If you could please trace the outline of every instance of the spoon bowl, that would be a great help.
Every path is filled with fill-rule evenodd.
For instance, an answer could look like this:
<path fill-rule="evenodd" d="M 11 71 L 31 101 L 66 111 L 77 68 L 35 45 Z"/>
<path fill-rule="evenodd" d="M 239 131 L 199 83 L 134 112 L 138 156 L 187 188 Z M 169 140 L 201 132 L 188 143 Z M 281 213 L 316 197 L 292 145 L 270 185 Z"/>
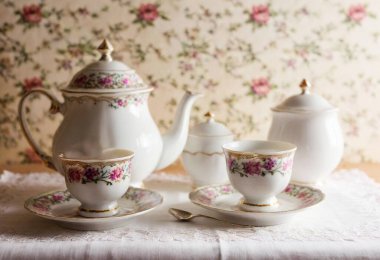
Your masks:
<path fill-rule="evenodd" d="M 206 215 L 200 214 L 195 215 L 188 211 L 183 210 L 181 209 L 173 208 L 169 208 L 168 212 L 178 220 L 181 221 L 189 221 L 197 217 L 202 217 L 211 219 L 226 223 L 233 225 L 247 227 L 252 227 L 251 225 L 239 224 L 233 223 L 220 219 Z"/>
<path fill-rule="evenodd" d="M 174 208 L 170 208 L 169 211 L 169 213 L 179 220 L 182 221 L 188 221 L 195 217 L 193 214 L 187 211 L 179 209 Z"/>

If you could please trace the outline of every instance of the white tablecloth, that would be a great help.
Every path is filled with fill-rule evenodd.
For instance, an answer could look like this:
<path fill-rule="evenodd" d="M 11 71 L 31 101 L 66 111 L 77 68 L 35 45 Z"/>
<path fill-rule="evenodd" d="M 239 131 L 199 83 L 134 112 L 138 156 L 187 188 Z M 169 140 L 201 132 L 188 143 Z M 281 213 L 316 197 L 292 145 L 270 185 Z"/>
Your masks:
<path fill-rule="evenodd" d="M 157 190 L 164 195 L 164 204 L 152 212 L 140 217 L 130 220 L 127 226 L 113 230 L 97 232 L 91 231 L 76 231 L 61 228 L 54 223 L 34 216 L 23 208 L 23 203 L 28 197 L 51 190 L 64 189 L 64 179 L 58 174 L 37 173 L 25 175 L 6 172 L 0 176 L 0 259 L 121 259 L 251 259 L 268 258 L 291 259 L 364 258 L 380 259 L 380 186 L 372 181 L 363 173 L 357 170 L 350 170 L 332 174 L 321 187 L 326 194 L 326 200 L 320 205 L 302 213 L 290 223 L 278 226 L 255 228 L 241 228 L 207 220 L 195 220 L 190 223 L 177 222 L 167 212 L 169 207 L 179 207 L 195 212 L 212 213 L 191 204 L 188 199 L 188 193 L 191 188 L 188 178 L 154 173 L 145 185 L 149 188 Z"/>

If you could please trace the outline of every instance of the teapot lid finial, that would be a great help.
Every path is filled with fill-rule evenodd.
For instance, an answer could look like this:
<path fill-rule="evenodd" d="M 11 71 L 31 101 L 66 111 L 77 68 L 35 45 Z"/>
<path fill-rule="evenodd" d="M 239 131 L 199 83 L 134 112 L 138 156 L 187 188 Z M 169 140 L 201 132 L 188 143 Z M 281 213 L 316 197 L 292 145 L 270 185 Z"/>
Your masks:
<path fill-rule="evenodd" d="M 335 110 L 336 108 L 331 105 L 328 101 L 319 95 L 310 93 L 311 83 L 304 78 L 299 85 L 302 91 L 301 94 L 297 94 L 290 97 L 286 99 L 281 103 L 272 109 L 273 111 L 280 112 L 303 113 L 317 112 L 321 112 L 329 110 Z"/>
<path fill-rule="evenodd" d="M 206 113 L 205 112 L 204 117 L 208 118 L 207 119 L 207 121 L 211 121 L 212 120 L 213 122 L 215 115 L 211 112 L 210 111 Z"/>
<path fill-rule="evenodd" d="M 102 61 L 112 61 L 112 57 L 111 54 L 113 50 L 113 47 L 110 42 L 106 39 L 104 39 L 100 45 L 99 45 L 97 49 L 101 54 L 102 55 L 100 59 Z"/>
<path fill-rule="evenodd" d="M 303 79 L 300 84 L 300 87 L 302 90 L 301 94 L 308 94 L 310 93 L 311 83 L 305 79 Z"/>

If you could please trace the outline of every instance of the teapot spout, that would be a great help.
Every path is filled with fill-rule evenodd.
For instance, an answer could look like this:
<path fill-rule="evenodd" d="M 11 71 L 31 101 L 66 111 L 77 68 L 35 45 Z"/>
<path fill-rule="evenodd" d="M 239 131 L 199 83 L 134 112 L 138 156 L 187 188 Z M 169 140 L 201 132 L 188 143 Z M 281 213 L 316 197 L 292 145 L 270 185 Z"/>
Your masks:
<path fill-rule="evenodd" d="M 195 100 L 204 95 L 203 94 L 195 93 L 191 92 L 187 90 L 181 101 L 177 110 L 174 122 L 172 127 L 167 133 L 163 135 L 163 149 L 160 160 L 156 168 L 158 170 L 166 167 L 175 161 L 179 157 L 183 150 L 186 144 L 189 127 L 191 109 Z"/>

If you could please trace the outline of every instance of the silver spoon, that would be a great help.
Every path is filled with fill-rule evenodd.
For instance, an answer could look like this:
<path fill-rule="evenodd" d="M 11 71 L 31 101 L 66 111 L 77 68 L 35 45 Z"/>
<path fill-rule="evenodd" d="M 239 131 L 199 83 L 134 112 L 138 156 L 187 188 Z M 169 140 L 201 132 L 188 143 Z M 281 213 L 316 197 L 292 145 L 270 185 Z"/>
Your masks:
<path fill-rule="evenodd" d="M 251 225 L 239 224 L 228 222 L 224 220 L 213 217 L 207 215 L 199 214 L 195 215 L 190 212 L 183 210 L 174 208 L 170 208 L 169 211 L 170 214 L 180 221 L 190 221 L 195 218 L 198 217 L 202 217 L 211 219 L 216 220 L 221 222 L 230 224 L 238 226 L 251 227 L 253 226 Z"/>

